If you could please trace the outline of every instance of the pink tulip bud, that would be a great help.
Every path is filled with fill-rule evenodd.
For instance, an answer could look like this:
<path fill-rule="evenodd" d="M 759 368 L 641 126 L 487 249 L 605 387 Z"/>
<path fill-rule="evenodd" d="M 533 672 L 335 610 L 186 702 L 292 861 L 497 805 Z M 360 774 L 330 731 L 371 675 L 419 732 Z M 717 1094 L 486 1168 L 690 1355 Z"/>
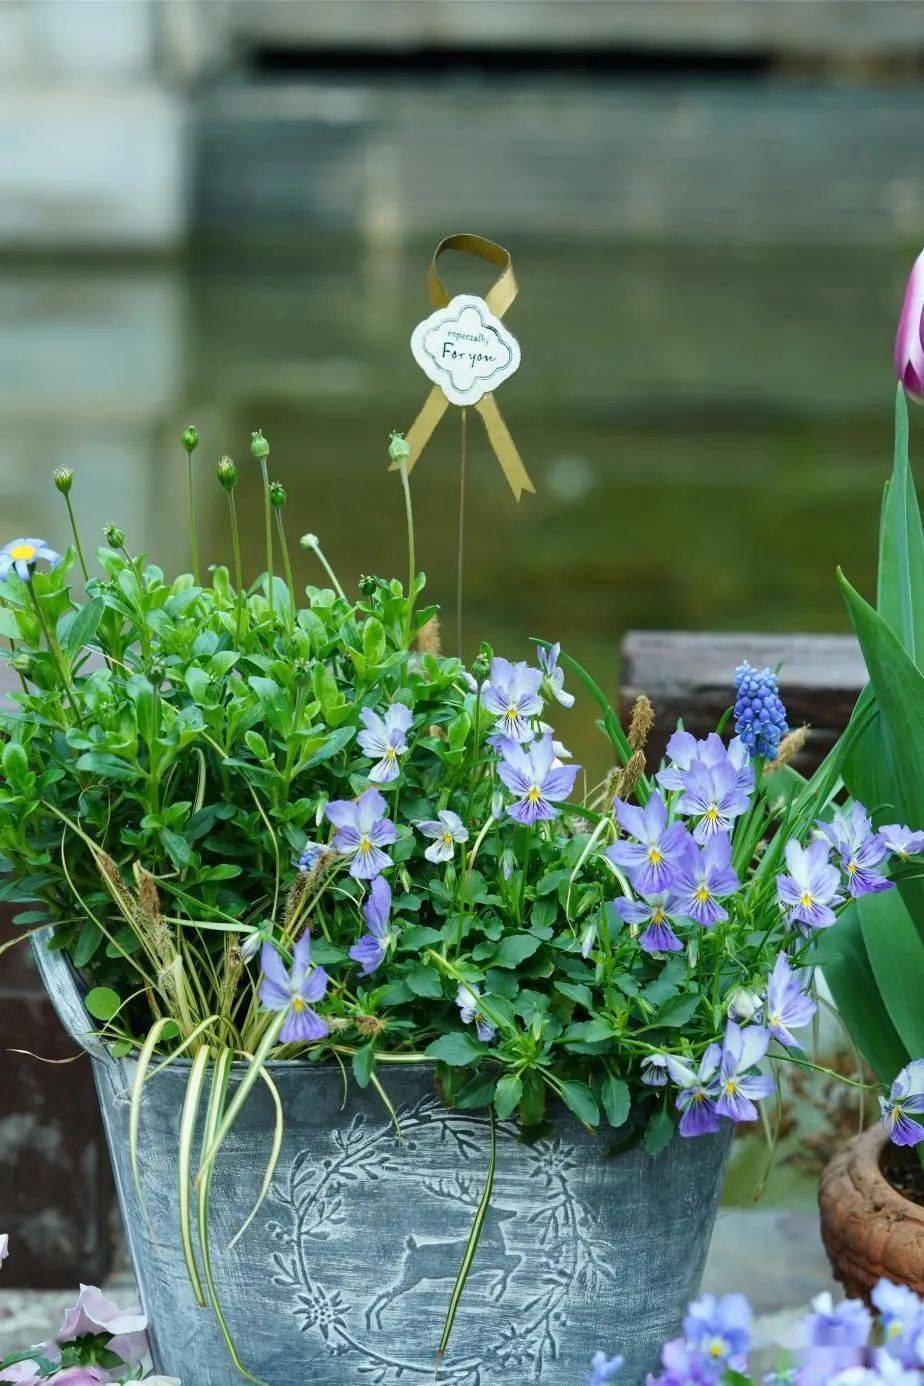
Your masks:
<path fill-rule="evenodd" d="M 895 341 L 894 360 L 896 374 L 907 395 L 919 403 L 924 403 L 924 251 L 915 262 L 909 278 Z"/>

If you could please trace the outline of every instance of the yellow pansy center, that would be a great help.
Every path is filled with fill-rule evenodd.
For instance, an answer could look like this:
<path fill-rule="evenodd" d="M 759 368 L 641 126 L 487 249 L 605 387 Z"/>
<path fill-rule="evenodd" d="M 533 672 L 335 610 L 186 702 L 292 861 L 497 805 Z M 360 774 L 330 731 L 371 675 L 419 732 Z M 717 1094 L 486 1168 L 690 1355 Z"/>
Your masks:
<path fill-rule="evenodd" d="M 709 1340 L 707 1346 L 707 1354 L 714 1359 L 719 1359 L 726 1355 L 728 1349 L 728 1345 L 724 1339 L 719 1337 Z"/>
<path fill-rule="evenodd" d="M 441 840 L 444 845 L 451 846 L 453 842 L 452 834 L 449 831 L 445 831 L 442 835 Z"/>
<path fill-rule="evenodd" d="M 385 757 L 388 761 L 393 762 L 397 760 L 397 754 L 396 749 L 390 745 L 386 748 Z"/>
<path fill-rule="evenodd" d="M 11 557 L 15 560 L 32 560 L 36 555 L 36 550 L 33 545 L 26 543 L 19 543 L 12 546 L 8 551 Z"/>
<path fill-rule="evenodd" d="M 660 850 L 656 845 L 649 848 L 648 857 L 650 864 L 657 865 L 661 863 L 663 859 L 663 856 Z"/>
<path fill-rule="evenodd" d="M 652 924 L 656 924 L 656 925 L 664 923 L 666 917 L 664 912 L 661 908 L 657 907 L 652 911 L 651 920 Z"/>
<path fill-rule="evenodd" d="M 729 1079 L 724 1085 L 724 1090 L 726 1095 L 733 1096 L 737 1089 L 736 1082 L 732 1079 Z"/>
<path fill-rule="evenodd" d="M 293 998 L 292 1005 L 292 1009 L 297 1012 L 301 1012 L 305 1010 L 306 1004 L 303 998 L 299 994 Z"/>
<path fill-rule="evenodd" d="M 519 711 L 516 705 L 510 704 L 506 710 L 504 716 L 505 721 L 512 724 L 519 720 Z"/>
<path fill-rule="evenodd" d="M 859 865 L 855 859 L 851 859 L 848 863 L 846 868 L 848 875 L 855 875 L 859 869 Z"/>
<path fill-rule="evenodd" d="M 695 898 L 698 903 L 703 904 L 707 903 L 710 898 L 710 893 L 708 888 L 705 884 L 701 884 L 697 889 L 695 893 Z"/>
<path fill-rule="evenodd" d="M 800 907 L 807 909 L 812 908 L 814 904 L 814 899 L 811 893 L 808 890 L 804 891 L 800 897 Z"/>
<path fill-rule="evenodd" d="M 706 810 L 705 817 L 707 821 L 713 824 L 717 822 L 720 816 L 718 807 L 715 803 L 711 803 Z"/>
<path fill-rule="evenodd" d="M 359 850 L 362 853 L 369 853 L 372 849 L 372 843 L 369 837 L 363 836 L 360 841 Z"/>
<path fill-rule="evenodd" d="M 537 804 L 541 798 L 541 792 L 540 787 L 534 784 L 530 788 L 526 796 L 527 801 L 531 804 Z"/>
<path fill-rule="evenodd" d="M 769 1015 L 768 1020 L 768 1024 L 772 1027 L 781 1027 L 782 1023 L 782 1019 L 779 1013 L 774 1012 Z"/>

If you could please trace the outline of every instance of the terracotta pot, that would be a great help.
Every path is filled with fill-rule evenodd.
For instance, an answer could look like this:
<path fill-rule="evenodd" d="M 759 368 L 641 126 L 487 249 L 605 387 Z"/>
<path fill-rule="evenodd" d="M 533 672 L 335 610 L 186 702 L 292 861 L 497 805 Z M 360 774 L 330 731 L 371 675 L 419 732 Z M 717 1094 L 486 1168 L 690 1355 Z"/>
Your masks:
<path fill-rule="evenodd" d="M 819 1193 L 822 1238 L 835 1276 L 849 1294 L 867 1299 L 873 1286 L 883 1277 L 907 1285 L 918 1294 L 924 1294 L 924 1208 L 895 1191 L 880 1169 L 888 1134 L 878 1126 L 856 1137 L 830 1161 L 823 1173 Z"/>

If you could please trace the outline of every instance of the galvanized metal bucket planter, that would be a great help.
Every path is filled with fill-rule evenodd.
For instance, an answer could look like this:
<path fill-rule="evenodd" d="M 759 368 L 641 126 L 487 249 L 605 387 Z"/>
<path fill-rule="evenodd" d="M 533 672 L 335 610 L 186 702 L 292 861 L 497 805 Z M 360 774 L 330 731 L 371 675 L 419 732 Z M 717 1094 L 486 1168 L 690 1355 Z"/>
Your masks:
<path fill-rule="evenodd" d="M 428 1386 L 435 1381 L 445 1386 L 580 1386 L 595 1349 L 626 1355 L 623 1383 L 641 1383 L 698 1286 L 718 1203 L 731 1134 L 679 1141 L 653 1160 L 641 1148 L 607 1159 L 605 1133 L 591 1135 L 563 1110 L 551 1135 L 531 1146 L 519 1143 L 514 1123 L 499 1124 L 494 1194 L 445 1360 L 435 1373 L 435 1353 L 450 1292 L 485 1179 L 490 1148 L 484 1116 L 448 1110 L 434 1094 L 432 1067 L 394 1066 L 383 1078 L 401 1120 L 402 1144 L 374 1091 L 345 1090 L 339 1068 L 291 1061 L 272 1065 L 287 1119 L 277 1178 L 254 1223 L 231 1253 L 225 1249 L 257 1198 L 272 1130 L 271 1100 L 258 1083 L 218 1159 L 213 1185 L 211 1226 L 214 1266 L 224 1312 L 245 1364 L 271 1386 Z M 191 1386 L 231 1386 L 239 1381 L 211 1313 L 196 1306 L 187 1277 L 178 1236 L 177 1142 L 187 1068 L 179 1063 L 146 1083 L 141 1120 L 141 1178 L 149 1222 L 139 1208 L 129 1166 L 128 1119 L 134 1063 L 114 1060 L 92 1036 L 76 979 L 62 954 L 48 952 L 40 938 L 35 956 L 65 1028 L 90 1052 L 130 1249 L 158 1369 Z"/>

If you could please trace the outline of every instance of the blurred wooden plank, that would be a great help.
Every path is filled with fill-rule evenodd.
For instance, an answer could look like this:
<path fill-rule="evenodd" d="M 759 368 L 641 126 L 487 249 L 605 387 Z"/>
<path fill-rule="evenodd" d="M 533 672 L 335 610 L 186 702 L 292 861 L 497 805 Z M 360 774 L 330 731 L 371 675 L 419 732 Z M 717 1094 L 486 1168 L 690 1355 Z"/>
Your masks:
<path fill-rule="evenodd" d="M 706 736 L 733 701 L 733 670 L 745 659 L 757 668 L 779 669 L 780 690 L 792 729 L 806 724 L 810 728 L 805 750 L 796 764 L 801 771 L 813 769 L 841 734 L 867 677 L 858 645 L 852 636 L 826 635 L 765 635 L 669 631 L 629 631 L 622 642 L 621 712 L 626 717 L 637 694 L 645 691 L 655 707 L 656 723 L 650 742 L 649 764 L 661 758 L 665 744 L 680 719 L 695 736 Z"/>

